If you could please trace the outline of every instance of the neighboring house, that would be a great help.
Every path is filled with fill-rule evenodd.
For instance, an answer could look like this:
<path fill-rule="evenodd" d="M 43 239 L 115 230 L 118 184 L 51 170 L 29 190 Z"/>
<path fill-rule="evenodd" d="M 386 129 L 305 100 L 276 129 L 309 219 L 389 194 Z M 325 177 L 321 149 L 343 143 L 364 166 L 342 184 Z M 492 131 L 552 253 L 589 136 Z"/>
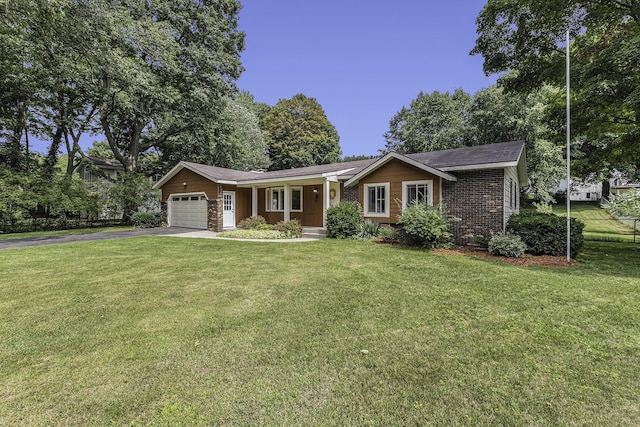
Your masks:
<path fill-rule="evenodd" d="M 640 190 L 640 183 L 636 183 L 630 182 L 627 178 L 625 174 L 615 171 L 614 176 L 610 181 L 610 195 L 619 195 L 632 190 L 636 189 Z"/>
<path fill-rule="evenodd" d="M 523 140 L 503 143 L 405 155 L 390 153 L 380 158 L 268 172 L 246 172 L 181 161 L 154 186 L 162 190 L 162 210 L 169 226 L 181 226 L 219 231 L 234 227 L 243 218 L 261 215 L 271 224 L 284 220 L 298 219 L 304 226 L 324 227 L 326 223 L 326 209 L 343 200 L 358 201 L 363 208 L 364 217 L 382 223 L 396 224 L 403 208 L 416 199 L 434 206 L 443 203 L 448 215 L 460 219 L 451 223 L 451 229 L 458 243 L 470 243 L 474 235 L 485 235 L 490 231 L 502 231 L 510 215 L 519 212 L 519 188 L 527 184 L 526 161 Z"/>
<path fill-rule="evenodd" d="M 124 173 L 124 168 L 120 162 L 116 160 L 87 156 L 82 161 L 76 168 L 76 171 L 80 177 L 86 181 L 94 182 L 102 180 L 115 182 L 120 174 Z"/>
<path fill-rule="evenodd" d="M 583 180 L 577 179 L 572 179 L 571 186 L 570 201 L 584 201 L 599 202 L 602 197 L 607 198 L 610 196 L 617 195 L 633 189 L 640 189 L 640 184 L 631 182 L 627 178 L 625 173 L 615 170 L 611 173 L 611 177 L 608 181 L 608 194 L 603 188 L 603 183 L 594 181 L 594 177 L 588 178 Z M 561 181 L 558 187 L 554 191 L 566 191 L 567 188 L 566 179 Z"/>

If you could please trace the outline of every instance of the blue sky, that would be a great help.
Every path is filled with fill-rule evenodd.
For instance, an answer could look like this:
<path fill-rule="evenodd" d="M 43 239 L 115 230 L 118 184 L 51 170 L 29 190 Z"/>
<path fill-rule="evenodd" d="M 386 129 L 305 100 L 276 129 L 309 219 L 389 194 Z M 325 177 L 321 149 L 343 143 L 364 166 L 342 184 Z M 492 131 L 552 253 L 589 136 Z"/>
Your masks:
<path fill-rule="evenodd" d="M 245 70 L 238 82 L 239 89 L 251 92 L 257 101 L 275 105 L 279 99 L 288 99 L 298 93 L 315 98 L 322 106 L 329 120 L 336 128 L 340 136 L 340 145 L 344 155 L 375 154 L 385 145 L 383 136 L 393 115 L 416 98 L 419 92 L 451 92 L 459 87 L 472 94 L 495 83 L 496 76 L 486 77 L 482 70 L 482 57 L 468 55 L 476 40 L 476 19 L 486 0 L 315 0 L 244 0 L 238 26 L 246 33 L 245 48 L 241 58 Z"/>

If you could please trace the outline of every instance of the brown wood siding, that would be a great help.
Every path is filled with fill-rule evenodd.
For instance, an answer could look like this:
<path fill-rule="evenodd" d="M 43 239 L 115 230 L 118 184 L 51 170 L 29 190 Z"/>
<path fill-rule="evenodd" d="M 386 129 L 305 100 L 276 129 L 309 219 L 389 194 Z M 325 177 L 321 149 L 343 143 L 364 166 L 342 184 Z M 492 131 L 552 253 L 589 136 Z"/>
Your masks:
<path fill-rule="evenodd" d="M 252 190 L 249 188 L 237 188 L 234 190 L 228 190 L 229 191 L 236 191 L 236 225 L 243 219 L 250 217 L 252 213 L 251 205 L 252 199 Z M 225 185 L 223 189 L 227 190 L 226 187 Z"/>
<path fill-rule="evenodd" d="M 290 212 L 290 218 L 299 220 L 303 226 L 316 226 L 321 227 L 323 223 L 322 201 L 323 193 L 323 186 L 319 184 L 317 185 L 309 185 L 303 186 L 303 212 Z M 266 188 L 258 188 L 258 215 L 263 216 L 269 224 L 274 224 L 284 219 L 284 212 L 267 212 L 265 202 L 266 192 Z M 312 189 L 318 188 L 317 198 Z"/>
<path fill-rule="evenodd" d="M 365 208 L 364 203 L 364 184 L 383 183 L 389 183 L 390 188 L 389 207 L 390 217 L 370 217 L 371 220 L 383 223 L 397 223 L 397 218 L 401 213 L 402 191 L 402 182 L 406 181 L 433 180 L 433 201 L 434 205 L 440 204 L 440 179 L 439 177 L 417 168 L 399 160 L 394 159 L 360 180 L 358 188 L 358 195 L 360 204 Z"/>
<path fill-rule="evenodd" d="M 218 197 L 218 184 L 211 181 L 187 169 L 182 169 L 174 176 L 162 186 L 162 200 L 166 201 L 171 194 L 192 193 L 204 192 L 209 200 Z M 187 186 L 182 186 L 185 181 Z"/>

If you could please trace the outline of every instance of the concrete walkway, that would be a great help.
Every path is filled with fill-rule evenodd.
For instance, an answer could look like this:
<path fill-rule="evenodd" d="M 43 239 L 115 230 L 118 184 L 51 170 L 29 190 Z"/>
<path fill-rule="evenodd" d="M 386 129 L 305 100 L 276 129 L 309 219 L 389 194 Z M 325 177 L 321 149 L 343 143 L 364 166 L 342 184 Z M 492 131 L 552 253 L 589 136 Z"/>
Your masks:
<path fill-rule="evenodd" d="M 260 242 L 282 242 L 286 243 L 295 242 L 308 242 L 320 239 L 316 237 L 304 237 L 293 239 L 242 239 L 222 238 L 217 236 L 217 233 L 205 230 L 197 230 L 188 228 L 176 227 L 161 227 L 156 228 L 128 230 L 108 232 L 100 232 L 83 234 L 60 236 L 49 236 L 30 238 L 6 240 L 0 240 L 0 250 L 49 245 L 69 243 L 95 241 L 125 238 L 151 235 L 160 236 L 167 236 L 189 238 L 198 238 Z"/>
<path fill-rule="evenodd" d="M 230 240 L 236 241 L 255 242 L 274 242 L 272 243 L 281 242 L 289 243 L 294 242 L 306 242 L 315 241 L 320 239 L 320 237 L 305 237 L 289 239 L 246 239 L 234 238 L 218 237 L 217 233 L 205 230 L 192 230 L 189 232 L 174 234 L 169 235 L 173 237 L 192 238 L 202 238 L 209 239 Z"/>

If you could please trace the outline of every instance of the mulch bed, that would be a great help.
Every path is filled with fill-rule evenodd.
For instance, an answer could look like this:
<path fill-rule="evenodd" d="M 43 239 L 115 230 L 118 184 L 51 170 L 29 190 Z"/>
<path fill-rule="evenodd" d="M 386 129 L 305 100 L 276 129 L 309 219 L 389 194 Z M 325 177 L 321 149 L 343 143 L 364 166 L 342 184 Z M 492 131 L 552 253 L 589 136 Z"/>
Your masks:
<path fill-rule="evenodd" d="M 434 249 L 434 252 L 455 255 L 464 255 L 500 261 L 514 265 L 527 266 L 532 265 L 536 266 L 557 267 L 573 267 L 577 266 L 577 261 L 574 259 L 567 263 L 566 256 L 557 256 L 541 255 L 537 256 L 526 254 L 522 257 L 518 258 L 512 258 L 501 256 L 495 256 L 490 254 L 486 249 L 471 247 L 458 247 L 454 249 Z"/>
<path fill-rule="evenodd" d="M 566 259 L 566 255 L 561 256 L 535 255 L 526 254 L 519 258 L 512 258 L 508 257 L 491 255 L 486 248 L 470 246 L 459 246 L 453 249 L 433 249 L 434 252 L 439 253 L 453 255 L 463 255 L 500 261 L 514 265 L 527 266 L 533 265 L 535 266 L 558 267 L 576 267 L 578 264 L 574 258 L 568 263 Z M 398 242 L 378 239 L 376 243 L 394 246 L 406 246 Z"/>

